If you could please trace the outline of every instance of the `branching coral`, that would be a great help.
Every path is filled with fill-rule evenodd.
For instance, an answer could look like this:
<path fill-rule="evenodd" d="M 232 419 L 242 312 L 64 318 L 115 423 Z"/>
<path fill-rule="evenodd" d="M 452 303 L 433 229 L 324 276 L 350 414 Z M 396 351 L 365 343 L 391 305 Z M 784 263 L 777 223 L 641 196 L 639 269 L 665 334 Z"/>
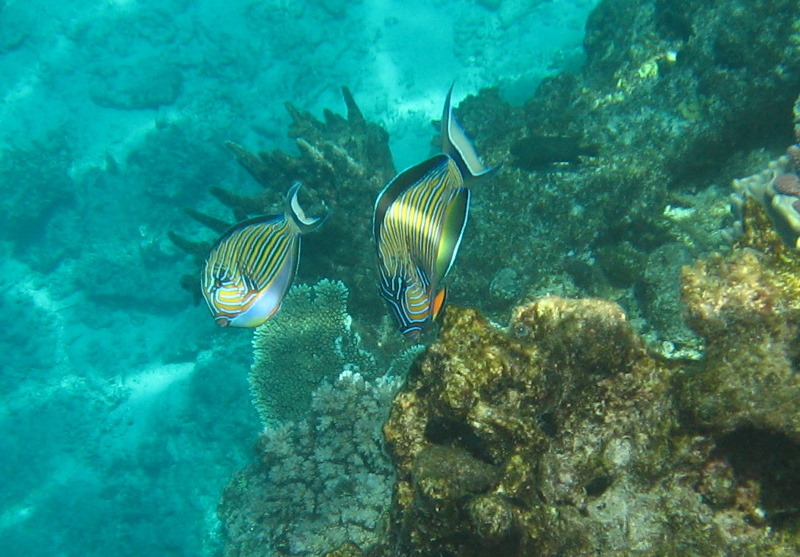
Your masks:
<path fill-rule="evenodd" d="M 276 420 L 295 419 L 302 417 L 307 413 L 311 393 L 324 378 L 329 378 L 344 368 L 370 375 L 376 368 L 376 358 L 362 347 L 361 338 L 352 328 L 352 319 L 347 310 L 348 289 L 339 281 L 323 280 L 312 286 L 301 284 L 294 286 L 285 299 L 281 309 L 272 319 L 257 329 L 253 338 L 254 362 L 249 376 L 254 403 L 264 422 L 268 424 Z"/>

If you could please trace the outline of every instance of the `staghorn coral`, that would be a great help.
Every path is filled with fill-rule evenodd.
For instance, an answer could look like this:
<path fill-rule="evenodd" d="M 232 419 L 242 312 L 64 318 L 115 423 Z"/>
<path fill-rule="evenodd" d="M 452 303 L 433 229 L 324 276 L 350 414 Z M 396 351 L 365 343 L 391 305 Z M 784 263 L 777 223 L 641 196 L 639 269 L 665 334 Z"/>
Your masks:
<path fill-rule="evenodd" d="M 380 428 L 385 419 L 390 400 L 399 386 L 399 379 L 387 375 L 368 382 L 361 374 L 345 370 L 332 382 L 325 380 L 313 393 L 310 415 L 300 420 L 269 426 L 264 430 L 258 445 L 259 461 L 238 472 L 224 490 L 218 511 L 227 541 L 224 554 L 228 556 L 277 556 L 300 555 L 317 556 L 339 549 L 335 555 L 360 555 L 356 546 L 366 547 L 376 542 L 379 536 L 382 517 L 390 502 L 393 477 L 391 465 L 381 443 Z"/>
<path fill-rule="evenodd" d="M 339 281 L 323 280 L 312 286 L 300 284 L 290 290 L 279 312 L 268 322 L 256 329 L 253 338 L 254 360 L 249 377 L 254 404 L 265 424 L 303 417 L 307 413 L 311 393 L 321 381 L 344 368 L 370 375 L 376 368 L 376 358 L 363 348 L 360 335 L 352 328 L 352 318 L 347 311 L 348 289 Z"/>
<path fill-rule="evenodd" d="M 612 555 L 627 554 L 668 555 L 795 555 L 800 549 L 800 414 L 796 407 L 800 388 L 800 257 L 781 243 L 761 206 L 751 200 L 744 207 L 745 234 L 730 254 L 701 261 L 683 271 L 682 287 L 690 324 L 708 347 L 700 362 L 662 362 L 650 355 L 618 306 L 605 301 L 545 298 L 517 308 L 506 330 L 492 325 L 474 311 L 450 307 L 439 339 L 423 354 L 396 399 L 384 431 L 398 476 L 389 534 L 378 555 Z"/>

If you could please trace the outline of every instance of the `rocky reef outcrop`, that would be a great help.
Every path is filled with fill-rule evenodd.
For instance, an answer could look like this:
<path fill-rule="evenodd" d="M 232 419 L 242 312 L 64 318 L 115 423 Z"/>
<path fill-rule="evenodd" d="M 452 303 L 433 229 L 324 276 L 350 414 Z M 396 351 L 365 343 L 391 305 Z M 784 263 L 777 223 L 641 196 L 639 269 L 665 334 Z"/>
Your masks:
<path fill-rule="evenodd" d="M 731 178 L 748 174 L 774 156 L 759 150 L 766 148 L 782 151 L 793 142 L 789 117 L 800 86 L 800 37 L 795 16 L 800 7 L 796 0 L 769 2 L 754 0 L 717 1 L 605 0 L 589 15 L 585 39 L 586 65 L 579 73 L 563 73 L 545 80 L 522 108 L 504 104 L 493 89 L 464 101 L 456 113 L 490 163 L 507 161 L 503 174 L 475 189 L 475 207 L 455 275 L 452 300 L 470 305 L 472 300 L 481 299 L 481 309 L 498 320 L 513 304 L 548 293 L 602 297 L 620 302 L 649 340 L 669 341 L 675 347 L 661 352 L 680 356 L 682 348 L 697 350 L 701 343 L 682 322 L 680 309 L 674 302 L 678 278 L 686 257 L 702 257 L 728 243 L 720 232 L 729 220 L 727 199 Z M 488 288 L 502 274 L 514 274 L 523 287 L 505 298 Z M 525 238 L 510 249 L 473 249 L 469 247 L 510 245 L 509 238 Z M 486 268 L 495 270 L 486 281 Z M 674 254 L 665 260 L 664 249 Z"/>
<path fill-rule="evenodd" d="M 683 321 L 679 305 L 674 303 L 681 264 L 724 247 L 729 240 L 721 231 L 730 224 L 727 196 L 731 178 L 746 175 L 771 157 L 763 149 L 783 149 L 793 141 L 788 116 L 800 85 L 800 31 L 791 15 L 800 12 L 798 0 L 677 1 L 605 0 L 599 4 L 587 22 L 585 43 L 586 65 L 576 73 L 564 72 L 544 80 L 522 107 L 503 102 L 498 89 L 486 89 L 462 102 L 455 112 L 488 165 L 506 163 L 500 175 L 475 187 L 472 213 L 452 278 L 451 302 L 477 307 L 494 319 L 504 318 L 514 305 L 547 294 L 600 297 L 619 301 L 648 340 L 668 356 L 698 355 L 702 344 Z M 374 255 L 368 229 L 373 199 L 394 173 L 385 130 L 366 119 L 345 89 L 346 118 L 326 110 L 322 122 L 288 104 L 293 121 L 289 134 L 297 142 L 298 156 L 278 151 L 255 153 L 230 143 L 236 157 L 266 190 L 254 199 L 212 188 L 212 193 L 231 209 L 236 220 L 249 214 L 279 210 L 283 192 L 296 179 L 334 210 L 323 234 L 308 236 L 299 280 L 342 279 L 353 293 L 356 317 L 374 327 L 384 308 L 375 295 Z M 207 245 L 174 237 L 179 244 L 201 255 Z M 196 213 L 192 215 L 218 231 L 228 225 Z"/>
<path fill-rule="evenodd" d="M 617 555 L 621 554 L 790 555 L 800 550 L 800 415 L 795 404 L 800 391 L 800 312 L 800 256 L 783 248 L 761 207 L 751 203 L 745 236 L 730 254 L 701 261 L 684 269 L 682 287 L 692 326 L 709 348 L 700 363 L 665 362 L 647 352 L 617 304 L 594 299 L 572 300 L 550 296 L 517 308 L 507 328 L 497 328 L 473 310 L 450 308 L 439 339 L 416 363 L 384 429 L 398 475 L 387 555 Z"/>
<path fill-rule="evenodd" d="M 793 404 L 800 394 L 800 256 L 777 235 L 764 203 L 741 200 L 742 235 L 730 248 L 729 182 L 774 159 L 794 141 L 788 117 L 800 86 L 799 1 L 604 0 L 587 22 L 585 68 L 546 79 L 524 107 L 510 106 L 491 88 L 465 100 L 456 112 L 488 164 L 506 163 L 498 177 L 474 187 L 474 206 L 452 278 L 451 298 L 438 338 L 413 365 L 383 430 L 397 478 L 386 536 L 369 547 L 344 546 L 335 554 L 380 556 L 447 555 L 797 555 L 800 549 L 800 415 Z M 358 114 L 345 122 L 330 114 L 323 123 L 297 113 L 294 131 L 302 155 L 291 159 L 280 153 L 254 155 L 234 146 L 239 161 L 263 184 L 277 165 L 284 181 L 307 176 L 353 214 L 337 225 L 346 228 L 363 213 L 392 171 L 390 163 L 368 166 L 365 145 L 385 146 L 385 138 Z M 324 252 L 304 258 L 309 268 L 343 280 L 354 294 L 354 321 L 369 329 L 377 319 L 369 239 L 352 230 L 320 239 Z M 247 212 L 248 202 L 215 192 L 229 207 Z M 512 311 L 507 327 L 492 324 Z"/>

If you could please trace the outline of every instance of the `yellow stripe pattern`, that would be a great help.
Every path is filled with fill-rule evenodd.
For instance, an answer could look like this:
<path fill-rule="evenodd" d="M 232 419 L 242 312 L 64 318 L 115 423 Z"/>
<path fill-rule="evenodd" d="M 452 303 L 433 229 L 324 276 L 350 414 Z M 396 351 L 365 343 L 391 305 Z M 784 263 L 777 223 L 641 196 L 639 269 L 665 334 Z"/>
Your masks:
<path fill-rule="evenodd" d="M 434 290 L 444 276 L 435 276 L 443 234 L 454 232 L 443 230 L 447 209 L 463 188 L 463 180 L 457 165 L 450 157 L 446 157 L 446 163 L 435 166 L 415 184 L 406 189 L 387 209 L 380 227 L 380 236 L 377 240 L 381 279 L 381 293 L 391 305 L 404 333 L 418 331 L 431 316 Z"/>
<path fill-rule="evenodd" d="M 202 278 L 202 292 L 213 315 L 232 319 L 250 309 L 260 293 L 272 287 L 275 279 L 286 264 L 295 265 L 297 260 L 291 254 L 297 254 L 299 246 L 299 232 L 283 215 L 268 221 L 255 222 L 236 229 L 224 236 L 212 250 L 206 261 Z M 274 287 L 285 288 L 284 283 Z"/>

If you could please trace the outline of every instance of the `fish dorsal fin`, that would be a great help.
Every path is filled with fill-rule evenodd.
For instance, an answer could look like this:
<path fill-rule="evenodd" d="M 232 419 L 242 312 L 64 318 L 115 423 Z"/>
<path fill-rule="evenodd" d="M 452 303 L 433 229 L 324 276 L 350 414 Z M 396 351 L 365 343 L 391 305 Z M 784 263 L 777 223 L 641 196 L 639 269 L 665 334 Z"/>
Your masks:
<path fill-rule="evenodd" d="M 443 218 L 435 264 L 435 275 L 437 282 L 443 280 L 452 266 L 459 248 L 467 222 L 470 202 L 470 190 L 465 187 L 460 187 L 454 194 L 445 211 Z"/>
<path fill-rule="evenodd" d="M 328 217 L 328 213 L 321 217 L 307 217 L 299 203 L 297 197 L 298 192 L 302 185 L 300 182 L 295 182 L 292 186 L 287 194 L 285 211 L 287 216 L 296 226 L 302 234 L 312 231 L 320 227 Z"/>
<path fill-rule="evenodd" d="M 489 168 L 482 163 L 472 141 L 456 119 L 452 106 L 452 94 L 454 87 L 454 82 L 450 88 L 446 97 L 441 123 L 442 152 L 450 156 L 456 163 L 464 179 L 465 183 L 484 180 L 495 174 L 501 165 Z"/>
<path fill-rule="evenodd" d="M 386 212 L 395 200 L 405 191 L 410 187 L 414 186 L 428 174 L 438 167 L 447 163 L 448 157 L 444 155 L 437 155 L 405 170 L 399 174 L 389 182 L 379 194 L 375 203 L 373 221 L 373 234 L 376 240 L 378 240 L 380 231 Z"/>

